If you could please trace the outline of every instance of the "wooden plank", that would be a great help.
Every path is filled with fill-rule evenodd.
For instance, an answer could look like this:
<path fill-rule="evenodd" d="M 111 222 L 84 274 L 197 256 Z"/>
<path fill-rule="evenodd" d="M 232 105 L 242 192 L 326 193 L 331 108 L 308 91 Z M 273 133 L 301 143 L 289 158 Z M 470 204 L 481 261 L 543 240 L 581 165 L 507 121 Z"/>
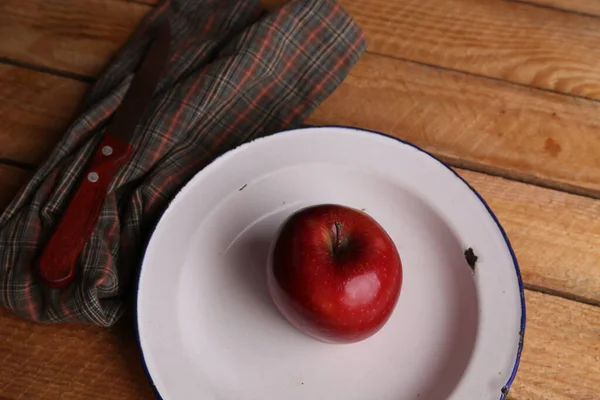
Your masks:
<path fill-rule="evenodd" d="M 528 3 L 551 7 L 561 10 L 576 12 L 598 16 L 600 16 L 600 3 L 596 0 L 527 0 L 524 2 Z"/>
<path fill-rule="evenodd" d="M 340 2 L 363 28 L 369 41 L 369 51 L 402 58 L 560 92 L 600 99 L 600 72 L 598 68 L 600 33 L 600 19 L 527 5 L 520 2 L 467 0 L 342 0 Z"/>
<path fill-rule="evenodd" d="M 464 166 L 518 179 L 596 196 L 600 196 L 600 125 L 600 102 L 565 96 L 488 79 L 369 54 L 363 56 L 340 87 L 308 118 L 308 123 L 318 125 L 335 124 L 355 126 L 384 132 L 416 144 L 458 166 Z"/>
<path fill-rule="evenodd" d="M 54 145 L 62 136 L 74 117 L 79 103 L 88 86 L 84 83 L 47 74 L 11 66 L 0 64 L 0 132 L 0 158 L 9 159 L 23 163 L 34 164 L 40 163 L 49 153 Z"/>
<path fill-rule="evenodd" d="M 528 319 L 521 365 L 510 396 L 514 400 L 570 400 L 574 399 L 587 400 L 600 399 L 600 323 L 600 308 L 534 292 L 526 291 Z"/>
<path fill-rule="evenodd" d="M 89 76 L 96 76 L 115 51 L 124 43 L 142 18 L 152 8 L 146 5 L 115 0 L 26 0 L 3 0 L 0 4 L 0 56 L 18 61 Z"/>
<path fill-rule="evenodd" d="M 142 369 L 131 325 L 126 319 L 124 325 L 111 330 L 75 325 L 44 325 L 27 322 L 0 310 L 0 395 L 9 399 L 25 398 L 30 399 L 93 399 L 152 399 L 152 393 Z M 514 400 L 546 400 L 595 399 L 600 398 L 600 308 L 546 295 L 528 291 L 526 297 L 528 308 L 528 324 L 521 367 L 510 397 Z"/>
<path fill-rule="evenodd" d="M 141 20 L 160 0 L 125 1 L 121 0 L 26 0 L 3 0 L 0 5 L 0 56 L 15 61 L 91 77 L 97 76 L 108 60 L 124 43 Z M 284 2 L 284 0 L 263 0 L 263 4 L 267 9 L 271 9 Z"/>
<path fill-rule="evenodd" d="M 0 310 L 0 397 L 11 399 L 62 399 L 66 400 L 89 399 L 154 399 L 151 387 L 144 373 L 133 329 L 125 324 L 108 330 L 91 326 L 54 324 L 46 325 L 29 322 L 10 315 L 6 310 Z"/>
<path fill-rule="evenodd" d="M 548 291 L 560 293 L 600 305 L 600 207 L 600 200 L 587 198 L 463 170 L 459 170 L 460 175 L 468 181 L 486 200 L 499 219 L 510 239 L 520 264 L 524 282 L 530 287 L 543 288 Z"/>
<path fill-rule="evenodd" d="M 29 172 L 19 168 L 6 165 L 0 163 L 0 212 L 6 207 L 16 194 L 21 187 L 27 182 L 31 175 Z"/>

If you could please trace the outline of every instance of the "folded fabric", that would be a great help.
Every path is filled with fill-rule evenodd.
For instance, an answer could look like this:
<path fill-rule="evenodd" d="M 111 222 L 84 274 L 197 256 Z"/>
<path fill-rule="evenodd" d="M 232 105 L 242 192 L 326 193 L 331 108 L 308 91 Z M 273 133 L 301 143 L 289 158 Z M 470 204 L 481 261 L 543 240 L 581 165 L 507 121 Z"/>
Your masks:
<path fill-rule="evenodd" d="M 46 161 L 0 216 L 0 301 L 3 306 L 24 317 L 41 322 L 79 321 L 104 326 L 112 326 L 123 313 L 127 294 L 131 289 L 149 234 L 170 200 L 191 177 L 219 155 L 251 139 L 299 125 L 341 82 L 367 46 L 360 29 L 338 4 L 331 0 L 293 0 L 271 12 L 266 12 L 256 0 L 172 0 L 161 3 L 147 16 L 127 43 L 116 55 L 90 90 L 77 117 Z M 76 274 L 72 282 L 63 287 L 51 287 L 39 276 L 39 258 L 61 220 L 116 111 L 123 100 L 150 45 L 155 28 L 166 23 L 170 25 L 171 39 L 165 72 L 152 95 L 147 108 L 133 132 L 131 157 L 112 177 L 92 231 L 74 262 Z"/>

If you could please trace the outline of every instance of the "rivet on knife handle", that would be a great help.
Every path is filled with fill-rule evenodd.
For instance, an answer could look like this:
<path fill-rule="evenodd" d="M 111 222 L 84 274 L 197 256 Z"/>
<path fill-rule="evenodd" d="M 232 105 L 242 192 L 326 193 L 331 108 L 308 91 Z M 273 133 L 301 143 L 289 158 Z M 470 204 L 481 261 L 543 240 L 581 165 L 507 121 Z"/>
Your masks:
<path fill-rule="evenodd" d="M 39 275 L 51 287 L 64 287 L 74 279 L 76 262 L 86 242 L 89 238 L 97 223 L 102 205 L 107 193 L 109 185 L 116 171 L 129 159 L 131 152 L 131 145 L 110 135 L 106 135 L 96 153 L 81 182 L 64 215 L 41 256 L 39 264 Z M 112 150 L 109 155 L 105 155 L 105 147 Z"/>

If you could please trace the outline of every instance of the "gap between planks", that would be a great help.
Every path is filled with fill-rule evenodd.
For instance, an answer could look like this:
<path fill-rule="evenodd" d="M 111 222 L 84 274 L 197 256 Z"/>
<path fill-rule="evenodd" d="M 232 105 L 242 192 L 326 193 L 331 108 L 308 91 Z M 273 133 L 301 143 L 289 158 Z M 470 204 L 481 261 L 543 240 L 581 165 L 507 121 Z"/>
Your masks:
<path fill-rule="evenodd" d="M 523 170 L 511 171 L 501 165 L 497 166 L 487 165 L 477 160 L 470 160 L 456 156 L 450 156 L 442 154 L 434 149 L 428 151 L 451 166 L 517 181 L 585 197 L 600 199 L 600 191 L 580 185 L 562 182 L 546 177 L 540 177 L 527 173 Z M 563 96 L 586 102 L 600 104 L 600 100 L 555 91 L 548 89 L 527 86 L 522 84 L 447 68 L 421 62 L 369 51 L 368 55 L 386 60 L 395 61 L 440 71 L 447 72 L 460 76 L 469 77 L 487 82 L 494 82 L 511 87 L 520 88 L 539 93 L 548 93 L 559 96 Z M 94 78 L 77 74 L 69 76 L 73 74 L 34 65 L 21 65 L 22 63 L 0 58 L 0 63 L 47 74 L 88 84 L 92 82 Z M 34 167 L 34 164 L 24 163 L 25 168 Z M 19 161 L 12 161 L 18 165 Z M 359 128 L 365 128 L 362 126 L 355 126 Z M 317 113 L 321 110 L 317 108 Z"/>
<path fill-rule="evenodd" d="M 596 0 L 504 0 L 511 2 L 525 4 L 534 7 L 547 9 L 559 12 L 574 14 L 595 18 L 600 18 L 600 3 Z"/>
<path fill-rule="evenodd" d="M 18 168 L 28 172 L 34 171 L 33 170 L 38 167 L 36 165 L 22 162 L 8 159 L 4 158 L 0 158 L 0 165 L 5 165 L 5 166 Z"/>
<path fill-rule="evenodd" d="M 506 80 L 495 77 L 457 69 L 450 67 L 427 63 L 423 61 L 406 58 L 400 56 L 383 53 L 375 51 L 368 50 L 364 53 L 376 56 L 441 70 L 476 78 L 499 82 L 507 85 L 511 85 L 537 91 L 545 92 L 588 101 L 600 103 L 600 98 L 592 98 L 567 92 L 563 92 L 547 88 L 527 85 L 519 82 Z M 8 65 L 70 79 L 90 84 L 94 82 L 96 77 L 44 66 L 37 64 L 25 62 L 1 56 L 0 57 L 0 64 Z M 151 6 L 151 4 L 132 0 L 124 0 L 131 3 Z M 538 7 L 538 5 L 519 1 L 521 0 L 504 0 L 527 4 Z"/>
<path fill-rule="evenodd" d="M 3 64 L 24 69 L 31 70 L 37 72 L 44 73 L 65 78 L 82 82 L 89 83 L 93 83 L 96 78 L 76 73 L 58 69 L 34 64 L 11 59 L 4 57 L 0 56 L 0 64 Z"/>
<path fill-rule="evenodd" d="M 575 185 L 571 185 L 522 173 L 516 173 L 498 168 L 483 165 L 458 158 L 432 154 L 443 163 L 455 168 L 459 168 L 464 170 L 501 178 L 526 184 L 540 187 L 546 189 L 553 190 L 591 199 L 596 200 L 600 200 L 600 192 Z"/>
<path fill-rule="evenodd" d="M 543 92 L 572 98 L 582 100 L 600 103 L 600 98 L 593 98 L 567 92 L 563 92 L 544 87 L 532 86 L 519 82 L 506 80 L 496 77 L 458 69 L 446 66 L 441 66 L 429 63 L 423 61 L 406 58 L 400 56 L 368 50 L 364 53 L 375 56 L 425 67 L 453 73 L 475 78 L 496 82 L 529 90 Z M 505 0 L 509 2 L 513 0 Z"/>
<path fill-rule="evenodd" d="M 336 121 L 340 124 L 380 131 L 413 143 L 454 166 L 593 198 L 600 198 L 600 186 L 594 178 L 600 171 L 596 166 L 595 148 L 600 146 L 597 140 L 597 113 L 600 102 L 568 96 L 497 80 L 467 74 L 438 67 L 375 54 L 366 54 L 342 84 L 309 118 L 309 123 L 321 125 Z M 357 99 L 350 106 L 347 98 Z M 577 172 L 577 166 L 586 173 Z"/>
<path fill-rule="evenodd" d="M 585 297 L 552 289 L 551 288 L 547 288 L 532 284 L 524 283 L 524 289 L 533 292 L 544 294 L 549 296 L 558 297 L 563 299 L 580 303 L 595 307 L 600 307 L 600 300 L 592 299 Z"/>

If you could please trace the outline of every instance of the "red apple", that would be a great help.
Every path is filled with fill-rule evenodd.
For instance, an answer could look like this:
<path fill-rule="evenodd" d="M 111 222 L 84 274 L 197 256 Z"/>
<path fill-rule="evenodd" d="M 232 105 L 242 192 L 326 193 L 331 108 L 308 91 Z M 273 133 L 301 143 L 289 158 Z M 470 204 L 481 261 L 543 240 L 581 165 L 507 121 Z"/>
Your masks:
<path fill-rule="evenodd" d="M 305 208 L 295 213 L 284 222 L 274 243 L 268 264 L 268 281 L 270 294 L 277 307 L 290 323 L 302 331 L 319 340 L 330 343 L 350 343 L 364 340 L 379 331 L 388 320 L 398 301 L 402 282 L 402 265 L 396 246 L 390 237 L 378 222 L 364 212 L 341 205 L 327 204 Z"/>

